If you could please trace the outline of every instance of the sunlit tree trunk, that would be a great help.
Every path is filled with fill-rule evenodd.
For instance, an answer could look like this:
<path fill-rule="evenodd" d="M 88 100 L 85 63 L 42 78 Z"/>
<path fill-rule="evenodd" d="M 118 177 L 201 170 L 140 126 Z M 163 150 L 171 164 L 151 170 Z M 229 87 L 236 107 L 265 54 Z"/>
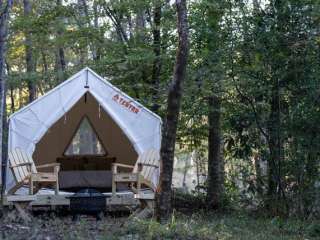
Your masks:
<path fill-rule="evenodd" d="M 188 55 L 188 32 L 187 13 L 186 0 L 176 0 L 176 4 L 178 20 L 177 20 L 179 40 L 173 77 L 169 90 L 167 102 L 167 113 L 164 119 L 164 123 L 163 130 L 160 155 L 161 159 L 160 184 L 157 198 L 156 217 L 161 222 L 165 222 L 170 218 L 172 211 L 172 178 L 174 159 L 174 152 L 176 139 L 176 135 L 182 92 L 182 85 L 186 77 L 186 70 Z"/>

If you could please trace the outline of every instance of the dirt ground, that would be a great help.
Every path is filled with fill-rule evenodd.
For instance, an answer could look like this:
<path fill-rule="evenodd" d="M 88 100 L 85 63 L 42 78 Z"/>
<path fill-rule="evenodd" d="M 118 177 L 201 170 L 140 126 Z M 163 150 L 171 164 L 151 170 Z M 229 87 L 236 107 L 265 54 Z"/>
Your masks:
<path fill-rule="evenodd" d="M 31 216 L 31 221 L 24 221 L 15 210 L 11 210 L 4 213 L 4 214 L 0 221 L 0 239 L 17 240 L 23 240 L 27 239 L 34 240 L 82 239 L 133 239 L 129 236 L 126 236 L 126 232 L 123 232 L 124 227 L 128 222 L 128 216 L 105 216 L 100 220 L 96 221 L 96 217 L 83 215 L 79 216 L 75 221 L 71 215 L 65 216 L 51 214 L 38 214 Z"/>

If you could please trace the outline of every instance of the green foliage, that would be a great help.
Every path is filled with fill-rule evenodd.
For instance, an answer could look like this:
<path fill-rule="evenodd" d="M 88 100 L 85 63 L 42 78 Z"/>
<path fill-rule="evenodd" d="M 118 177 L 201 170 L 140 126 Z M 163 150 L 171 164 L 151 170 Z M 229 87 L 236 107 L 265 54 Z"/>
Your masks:
<path fill-rule="evenodd" d="M 284 221 L 280 224 L 275 224 L 273 220 L 260 218 L 254 218 L 241 214 L 234 213 L 227 215 L 222 215 L 218 214 L 210 215 L 200 212 L 191 216 L 187 216 L 179 214 L 173 216 L 172 220 L 166 224 L 162 225 L 156 222 L 142 221 L 137 220 L 132 224 L 130 226 L 129 232 L 136 234 L 141 238 L 146 239 L 238 239 L 291 239 L 316 238 L 316 236 L 309 235 L 308 224 L 296 220 Z"/>
<path fill-rule="evenodd" d="M 168 223 L 164 224 L 160 224 L 153 220 L 145 220 L 108 217 L 98 222 L 85 216 L 77 222 L 72 222 L 70 217 L 37 216 L 32 222 L 28 223 L 21 222 L 16 212 L 10 211 L 0 223 L 0 228 L 3 238 L 8 239 L 25 239 L 27 236 L 42 239 L 48 238 L 53 239 L 114 239 L 143 239 L 147 240 L 160 239 L 179 239 L 184 240 L 195 239 L 214 240 L 218 239 L 239 240 L 252 240 L 250 239 L 273 240 L 318 239 L 319 233 L 319 222 L 315 221 L 311 222 L 307 221 L 294 220 L 274 219 L 250 216 L 239 212 L 232 212 L 228 214 L 214 213 L 209 213 L 201 211 L 195 213 L 191 215 L 186 215 L 176 212 Z"/>

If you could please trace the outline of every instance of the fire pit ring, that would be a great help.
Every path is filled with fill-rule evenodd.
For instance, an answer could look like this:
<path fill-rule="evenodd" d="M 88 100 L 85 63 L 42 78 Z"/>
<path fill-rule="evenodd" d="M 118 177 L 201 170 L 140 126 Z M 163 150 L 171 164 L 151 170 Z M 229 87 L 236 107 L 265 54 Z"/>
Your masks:
<path fill-rule="evenodd" d="M 106 196 L 97 190 L 93 188 L 85 188 L 77 192 L 73 195 L 68 197 L 70 200 L 70 210 L 74 220 L 76 220 L 79 214 L 93 215 L 96 216 L 97 220 L 100 219 L 101 213 L 104 213 L 106 210 L 106 200 L 107 196 Z"/>

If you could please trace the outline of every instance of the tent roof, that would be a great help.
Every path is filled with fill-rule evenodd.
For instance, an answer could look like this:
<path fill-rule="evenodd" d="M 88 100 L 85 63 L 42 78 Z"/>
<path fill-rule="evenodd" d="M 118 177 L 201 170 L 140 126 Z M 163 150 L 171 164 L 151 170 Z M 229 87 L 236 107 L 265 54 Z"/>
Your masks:
<path fill-rule="evenodd" d="M 151 148 L 160 149 L 161 135 L 161 118 L 104 79 L 88 67 L 82 70 L 71 77 L 33 102 L 11 115 L 9 119 L 9 149 L 19 147 L 33 153 L 36 145 L 42 137 L 53 124 L 67 113 L 87 91 L 97 100 L 100 105 L 120 127 L 127 136 L 137 152 L 139 154 L 146 150 Z"/>
<path fill-rule="evenodd" d="M 109 87 L 113 89 L 117 92 L 123 94 L 121 95 L 125 96 L 140 107 L 144 109 L 147 112 L 157 118 L 162 122 L 161 117 L 156 114 L 150 110 L 128 95 L 120 90 L 120 89 L 110 83 L 110 82 L 99 75 L 90 68 L 89 67 L 85 67 L 85 68 L 76 73 L 66 80 L 40 97 L 35 100 L 27 105 L 23 107 L 9 116 L 9 120 L 20 113 L 27 109 L 29 107 L 41 101 L 42 99 L 56 91 L 60 88 L 82 75 L 87 74 L 89 73 L 94 75 L 96 78 L 104 83 Z"/>

